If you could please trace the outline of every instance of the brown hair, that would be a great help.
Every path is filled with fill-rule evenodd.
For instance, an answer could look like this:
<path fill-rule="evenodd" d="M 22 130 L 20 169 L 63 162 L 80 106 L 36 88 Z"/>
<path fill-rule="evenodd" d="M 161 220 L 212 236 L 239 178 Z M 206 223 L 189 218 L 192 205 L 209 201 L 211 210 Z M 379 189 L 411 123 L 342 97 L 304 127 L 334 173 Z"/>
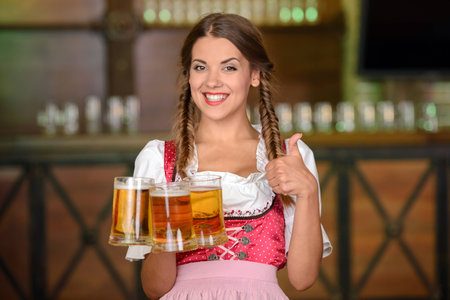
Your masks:
<path fill-rule="evenodd" d="M 189 82 L 189 74 L 192 57 L 192 48 L 197 40 L 208 35 L 220 38 L 224 38 L 232 42 L 249 62 L 252 70 L 256 69 L 260 70 L 260 84 L 259 89 L 260 95 L 259 110 L 262 129 L 261 133 L 267 150 L 267 158 L 271 160 L 284 155 L 281 144 L 281 139 L 278 124 L 278 120 L 271 101 L 272 97 L 271 90 L 271 80 L 273 65 L 269 59 L 263 44 L 261 32 L 249 21 L 245 18 L 235 14 L 213 13 L 200 20 L 192 29 L 186 38 L 181 51 L 181 70 L 182 89 L 177 107 L 177 119 L 174 127 L 177 151 L 176 169 L 181 177 L 185 177 L 185 169 L 193 157 L 194 153 L 194 132 L 196 127 L 198 114 L 197 109 L 191 98 L 191 94 Z M 283 204 L 289 204 L 293 203 L 291 198 L 282 196 Z"/>

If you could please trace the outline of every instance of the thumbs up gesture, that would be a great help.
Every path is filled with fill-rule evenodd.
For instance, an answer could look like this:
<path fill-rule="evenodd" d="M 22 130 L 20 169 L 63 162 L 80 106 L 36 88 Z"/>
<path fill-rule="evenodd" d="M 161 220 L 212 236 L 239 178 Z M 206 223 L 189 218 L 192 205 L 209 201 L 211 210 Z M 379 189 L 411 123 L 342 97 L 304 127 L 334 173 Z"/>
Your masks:
<path fill-rule="evenodd" d="M 297 144 L 298 140 L 302 138 L 302 134 L 297 133 L 290 137 L 288 144 L 288 150 L 286 155 L 275 159 L 269 162 L 266 166 L 266 177 L 274 192 L 278 194 L 297 196 L 297 199 L 305 197 L 315 196 L 318 192 L 318 187 L 317 182 L 314 176 L 305 165 Z"/>

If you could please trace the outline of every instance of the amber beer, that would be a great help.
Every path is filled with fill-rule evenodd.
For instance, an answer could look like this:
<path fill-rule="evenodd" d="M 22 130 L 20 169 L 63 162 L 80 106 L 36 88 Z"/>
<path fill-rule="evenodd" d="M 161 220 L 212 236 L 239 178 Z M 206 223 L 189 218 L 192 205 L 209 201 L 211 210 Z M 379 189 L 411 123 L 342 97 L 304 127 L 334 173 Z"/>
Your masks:
<path fill-rule="evenodd" d="M 114 181 L 114 187 L 112 221 L 109 243 L 113 245 L 134 245 L 151 244 L 151 223 L 149 220 L 149 211 L 150 207 L 149 202 L 149 193 L 153 180 L 149 178 L 121 177 L 116 177 Z"/>
<path fill-rule="evenodd" d="M 170 252 L 194 250 L 198 248 L 193 227 L 192 214 L 192 210 L 190 198 L 189 185 L 183 182 L 170 182 L 155 185 L 155 190 L 151 191 L 152 230 L 153 244 L 152 252 Z"/>
<path fill-rule="evenodd" d="M 221 176 L 203 175 L 197 175 L 189 178 L 193 218 L 193 223 L 195 232 L 199 246 L 215 246 L 225 244 L 228 240 L 224 224 L 222 201 Z"/>

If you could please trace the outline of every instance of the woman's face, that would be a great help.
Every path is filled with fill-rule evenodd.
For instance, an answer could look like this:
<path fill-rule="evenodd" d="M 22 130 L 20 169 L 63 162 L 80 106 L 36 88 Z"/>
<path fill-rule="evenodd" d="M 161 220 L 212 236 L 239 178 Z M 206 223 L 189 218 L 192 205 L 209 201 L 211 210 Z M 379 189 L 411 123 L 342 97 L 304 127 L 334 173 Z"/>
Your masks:
<path fill-rule="evenodd" d="M 251 70 L 249 62 L 236 47 L 233 43 L 226 39 L 207 36 L 197 40 L 193 46 L 189 80 L 193 100 L 201 112 L 202 118 L 209 118 L 216 121 L 245 115 L 248 92 L 251 85 L 255 87 L 259 85 L 259 72 L 256 70 Z"/>

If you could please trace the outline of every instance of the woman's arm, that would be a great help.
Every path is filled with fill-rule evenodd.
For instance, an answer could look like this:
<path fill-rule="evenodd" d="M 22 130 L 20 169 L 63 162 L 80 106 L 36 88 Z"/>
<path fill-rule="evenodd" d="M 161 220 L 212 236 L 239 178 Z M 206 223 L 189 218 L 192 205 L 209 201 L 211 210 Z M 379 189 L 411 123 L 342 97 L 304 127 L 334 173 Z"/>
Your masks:
<path fill-rule="evenodd" d="M 288 148 L 289 150 L 287 155 L 273 160 L 268 163 L 266 167 L 266 176 L 274 192 L 280 194 L 297 196 L 292 234 L 288 251 L 288 259 L 287 263 L 288 273 L 288 277 L 292 285 L 298 290 L 304 290 L 310 287 L 314 283 L 318 276 L 322 253 L 322 238 L 320 220 L 319 197 L 319 189 L 316 179 L 306 166 L 300 153 L 297 146 L 297 140 L 301 138 L 301 134 L 295 134 L 290 138 Z"/>
<path fill-rule="evenodd" d="M 165 253 L 155 254 L 149 253 L 145 258 L 142 265 L 141 275 L 141 279 L 144 292 L 151 299 L 158 299 L 169 291 L 174 285 L 176 277 L 176 262 L 175 253 Z"/>
<path fill-rule="evenodd" d="M 306 196 L 302 198 L 297 198 L 294 219 L 293 229 L 288 252 L 287 268 L 288 270 L 288 277 L 292 285 L 298 290 L 305 290 L 314 284 L 318 276 L 322 255 L 322 238 L 318 202 L 318 197 L 314 195 Z"/>

